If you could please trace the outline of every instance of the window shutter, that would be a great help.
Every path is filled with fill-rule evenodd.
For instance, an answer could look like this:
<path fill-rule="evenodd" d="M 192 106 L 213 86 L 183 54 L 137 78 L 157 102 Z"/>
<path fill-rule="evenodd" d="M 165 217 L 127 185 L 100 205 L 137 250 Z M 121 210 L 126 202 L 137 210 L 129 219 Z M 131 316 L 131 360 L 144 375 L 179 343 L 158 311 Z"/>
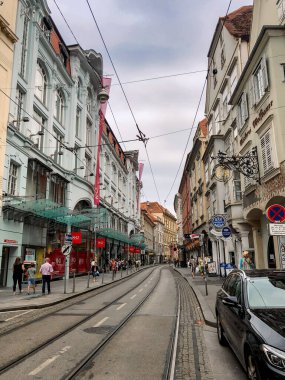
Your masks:
<path fill-rule="evenodd" d="M 262 136 L 261 140 L 261 144 L 262 160 L 264 171 L 265 172 L 270 169 L 273 165 L 272 149 L 271 138 L 270 130 L 269 130 Z"/>
<path fill-rule="evenodd" d="M 244 123 L 248 118 L 248 111 L 247 98 L 247 94 L 245 93 L 244 92 L 242 96 L 243 110 L 243 117 L 244 115 L 243 123 L 244 125 Z"/>
<path fill-rule="evenodd" d="M 265 58 L 262 58 L 260 64 L 261 69 L 262 73 L 262 77 L 264 86 L 264 90 L 267 90 L 269 86 L 267 70 L 267 67 Z"/>

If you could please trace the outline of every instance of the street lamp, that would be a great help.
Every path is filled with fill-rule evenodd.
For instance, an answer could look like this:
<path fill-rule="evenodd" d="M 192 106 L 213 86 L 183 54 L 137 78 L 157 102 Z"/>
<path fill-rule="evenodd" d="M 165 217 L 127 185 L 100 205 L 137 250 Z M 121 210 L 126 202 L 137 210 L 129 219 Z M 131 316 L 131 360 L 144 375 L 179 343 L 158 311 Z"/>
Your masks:
<path fill-rule="evenodd" d="M 256 178 L 259 172 L 258 158 L 257 153 L 257 147 L 253 147 L 251 151 L 247 152 L 244 156 L 238 156 L 234 155 L 228 157 L 226 153 L 219 151 L 217 156 L 212 156 L 211 159 L 217 159 L 218 163 L 214 168 L 215 177 L 218 181 L 222 181 L 224 182 L 228 179 L 230 175 L 230 171 L 238 171 L 246 177 L 251 178 Z"/>

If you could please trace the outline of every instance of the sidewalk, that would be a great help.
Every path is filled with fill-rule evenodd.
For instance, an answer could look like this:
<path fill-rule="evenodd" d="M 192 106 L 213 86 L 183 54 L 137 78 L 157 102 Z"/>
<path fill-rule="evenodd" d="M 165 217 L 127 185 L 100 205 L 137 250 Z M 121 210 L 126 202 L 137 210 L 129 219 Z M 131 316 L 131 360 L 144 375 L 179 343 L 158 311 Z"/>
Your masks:
<path fill-rule="evenodd" d="M 207 289 L 208 295 L 206 295 L 206 291 L 205 280 L 200 275 L 196 275 L 194 279 L 192 277 L 190 268 L 173 268 L 177 271 L 187 280 L 195 293 L 198 300 L 203 313 L 206 324 L 211 326 L 216 327 L 215 305 L 217 292 L 220 288 L 224 280 L 224 279 L 219 276 L 211 277 L 207 276 Z"/>
<path fill-rule="evenodd" d="M 27 284 L 22 284 L 22 293 L 19 295 L 18 288 L 15 296 L 13 292 L 12 288 L 8 288 L 0 289 L 0 312 L 14 311 L 19 310 L 43 308 L 49 306 L 54 305 L 63 301 L 91 291 L 95 288 L 104 286 L 112 282 L 112 272 L 108 273 L 100 273 L 100 276 L 96 278 L 97 282 L 93 283 L 93 279 L 91 275 L 90 276 L 88 289 L 88 276 L 86 275 L 78 277 L 75 277 L 75 292 L 73 292 L 73 279 L 72 277 L 67 280 L 66 287 L 66 295 L 64 292 L 64 280 L 51 281 L 51 294 L 47 295 L 47 288 L 45 295 L 42 295 L 42 287 L 41 283 L 37 284 L 36 290 L 36 294 L 27 295 Z M 118 271 L 113 282 L 121 279 L 121 271 Z M 122 279 L 127 276 L 127 270 L 122 270 Z M 135 269 L 128 271 L 128 276 L 132 275 L 135 271 Z M 141 270 L 147 267 L 142 267 L 138 270 Z M 101 282 L 103 277 L 103 283 Z"/>

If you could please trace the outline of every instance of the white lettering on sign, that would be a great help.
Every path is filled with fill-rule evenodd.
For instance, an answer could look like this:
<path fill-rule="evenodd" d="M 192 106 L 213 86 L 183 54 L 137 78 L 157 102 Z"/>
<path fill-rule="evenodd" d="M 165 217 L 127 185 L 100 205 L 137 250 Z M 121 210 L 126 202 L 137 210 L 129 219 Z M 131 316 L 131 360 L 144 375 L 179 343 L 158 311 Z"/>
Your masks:
<path fill-rule="evenodd" d="M 285 224 L 280 224 L 270 223 L 269 226 L 270 235 L 277 236 L 284 236 L 285 234 Z"/>

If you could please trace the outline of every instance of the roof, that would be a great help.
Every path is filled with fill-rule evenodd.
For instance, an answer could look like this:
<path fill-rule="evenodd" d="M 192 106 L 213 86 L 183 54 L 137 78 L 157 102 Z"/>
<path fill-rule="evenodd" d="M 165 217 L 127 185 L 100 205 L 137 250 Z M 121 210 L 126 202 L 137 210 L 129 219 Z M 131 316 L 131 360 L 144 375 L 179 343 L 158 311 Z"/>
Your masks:
<path fill-rule="evenodd" d="M 220 17 L 220 20 L 228 30 L 230 34 L 237 38 L 241 38 L 243 40 L 249 41 L 252 19 L 253 9 L 253 5 L 243 6 L 225 16 L 226 17 Z"/>

